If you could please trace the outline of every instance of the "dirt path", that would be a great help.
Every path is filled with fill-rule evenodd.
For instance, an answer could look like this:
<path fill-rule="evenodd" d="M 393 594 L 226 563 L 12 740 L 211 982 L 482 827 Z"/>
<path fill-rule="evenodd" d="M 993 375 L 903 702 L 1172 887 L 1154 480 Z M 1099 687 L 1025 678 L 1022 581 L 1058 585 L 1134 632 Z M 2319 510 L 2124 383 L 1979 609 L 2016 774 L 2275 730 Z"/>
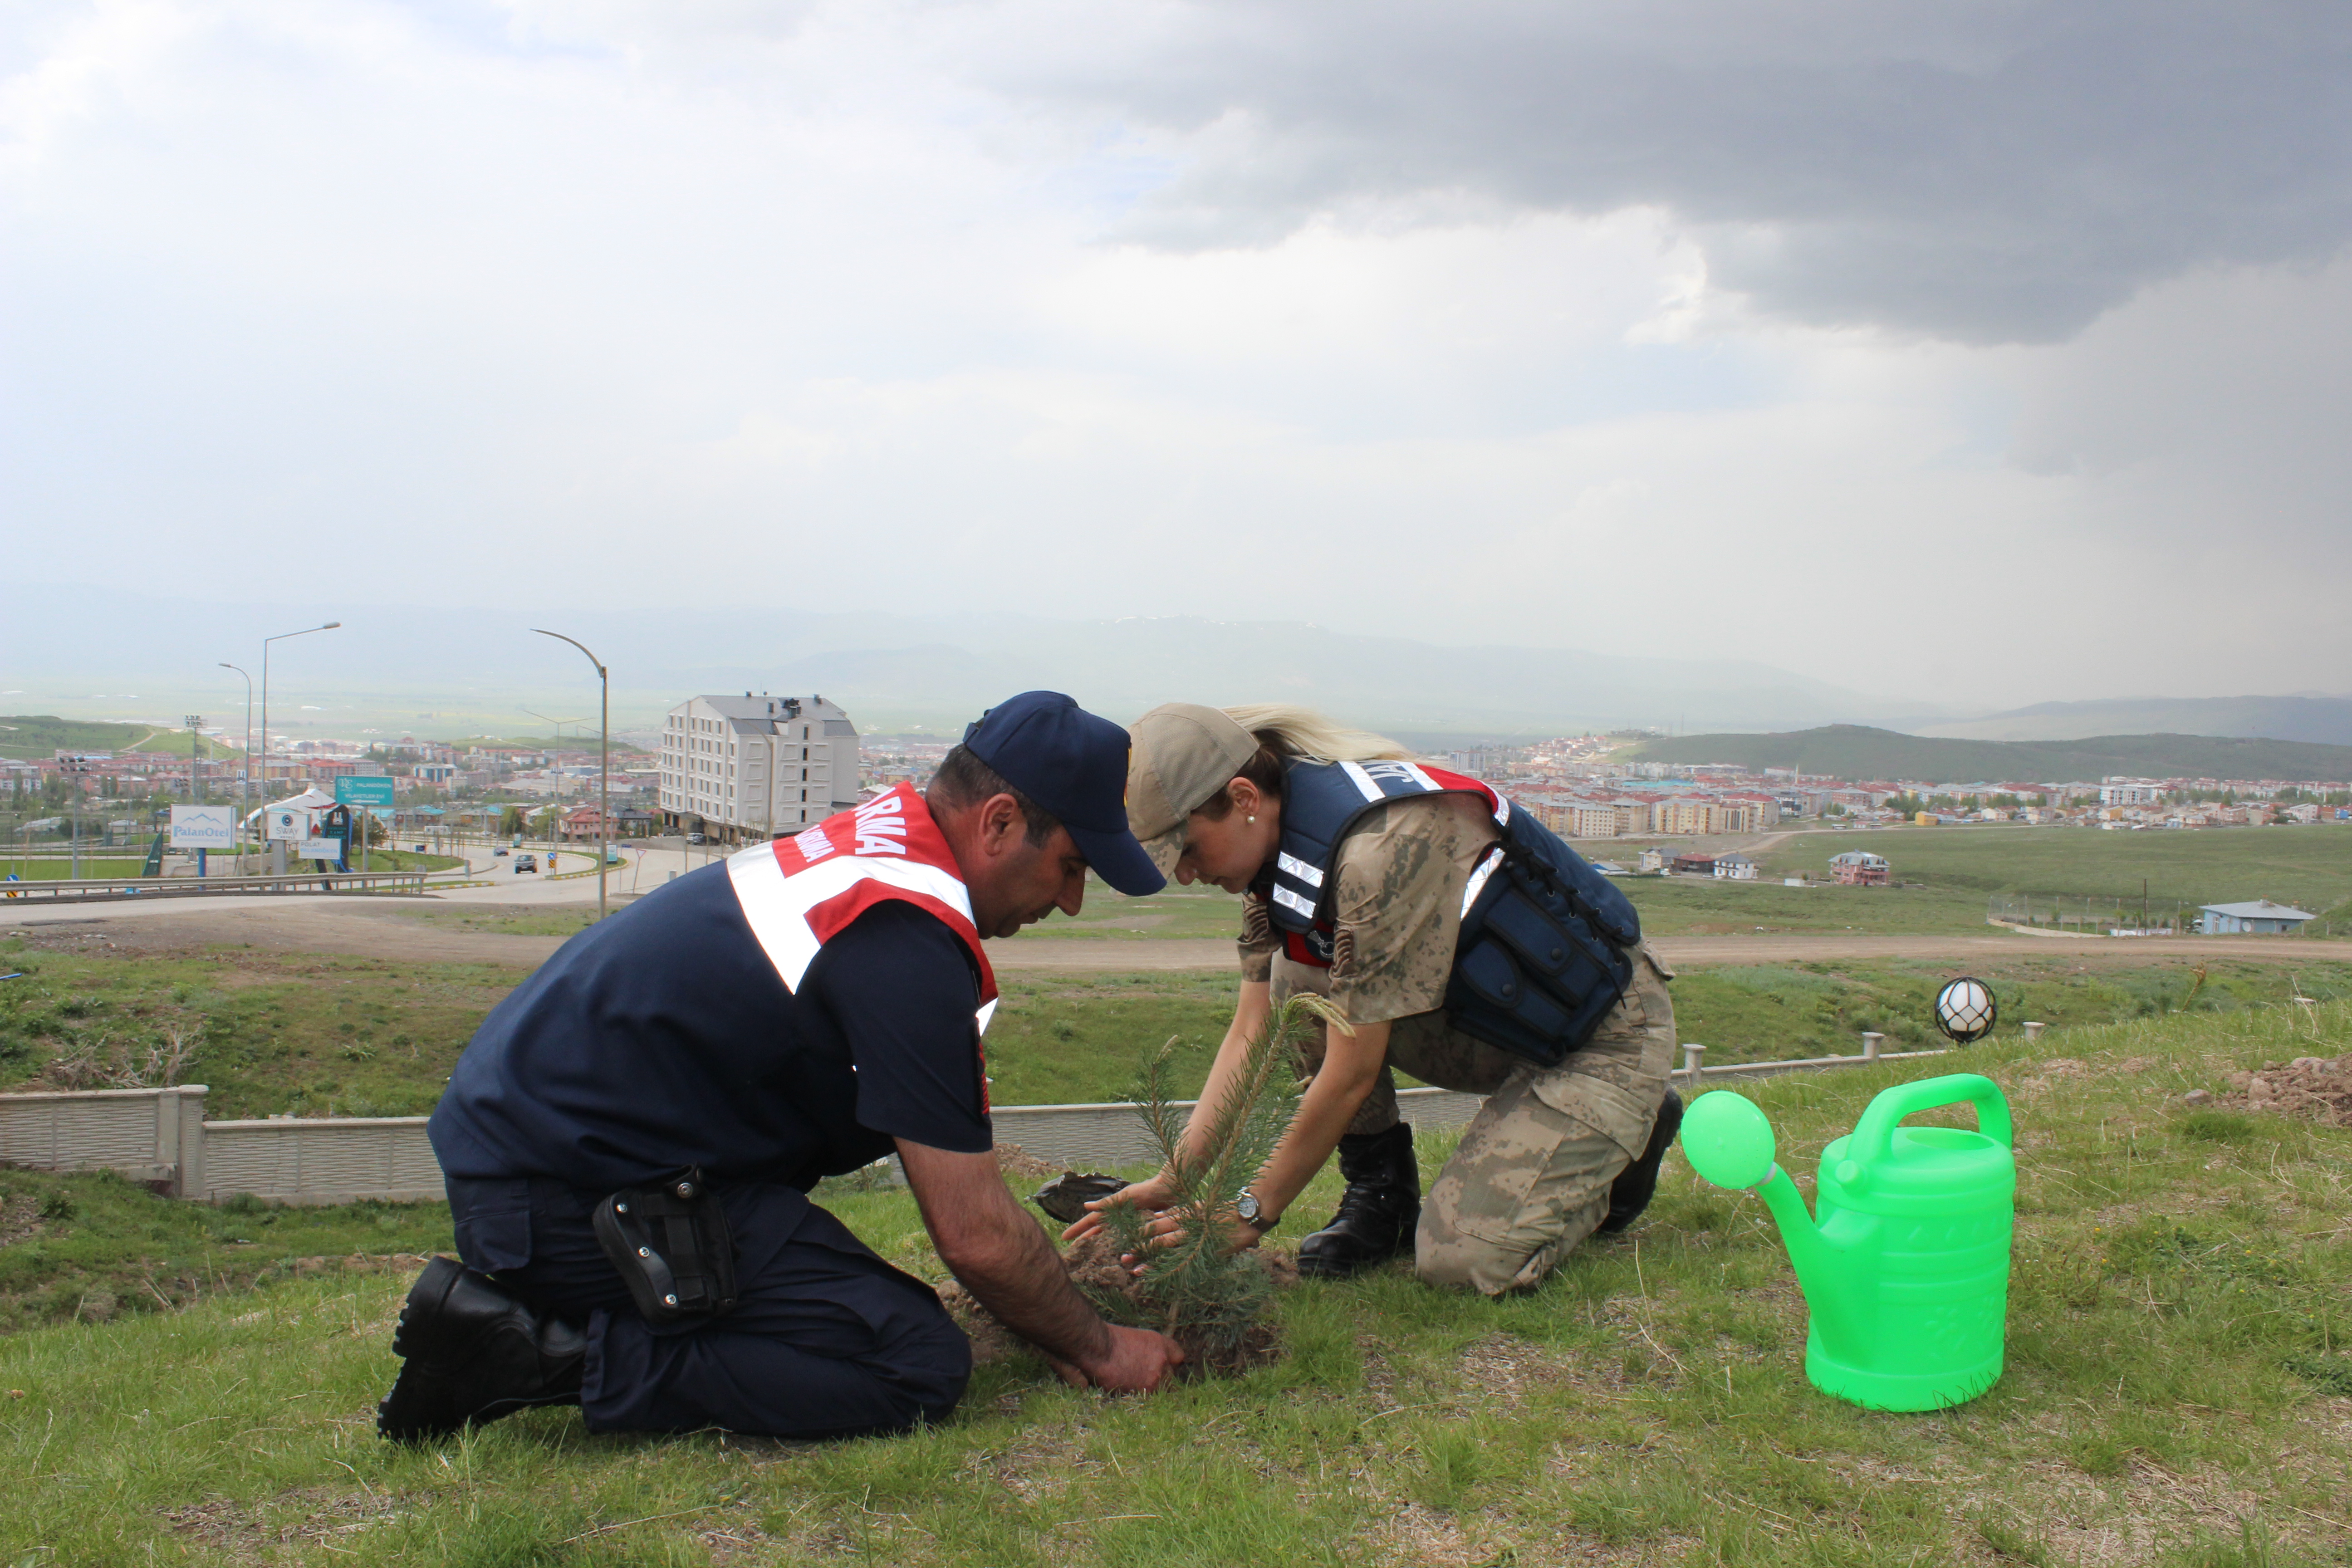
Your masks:
<path fill-rule="evenodd" d="M 332 952 L 398 959 L 536 966 L 562 945 L 562 937 L 469 931 L 403 913 L 388 900 L 313 897 L 142 906 L 68 906 L 0 911 L 0 932 L 74 931 L 132 951 L 185 950 L 221 942 L 278 951 Z M 2220 958 L 2285 963 L 2352 959 L 2352 940 L 2333 942 L 2256 937 L 2041 940 L 1990 930 L 1980 934 L 1780 933 L 1661 936 L 1652 945 L 1675 968 L 1853 960 L 1990 961 L 2032 958 L 2095 965 Z M 1234 945 L 1227 938 L 1108 940 L 1034 937 L 988 942 L 991 963 L 1007 973 L 1087 973 L 1223 970 L 1234 963 Z M 463 912 L 477 917 L 544 914 L 544 906 L 470 906 Z"/>
<path fill-rule="evenodd" d="M 325 952 L 411 960 L 538 966 L 562 944 L 559 938 L 464 931 L 397 913 L 379 900 L 336 897 L 205 900 L 202 905 L 148 906 L 133 911 L 112 906 L 68 906 L 23 912 L 0 910 L 0 934 L 71 933 L 103 939 L 117 948 L 133 951 L 178 951 L 217 944 L 246 945 L 268 951 Z M 474 905 L 467 912 L 496 914 Z"/>

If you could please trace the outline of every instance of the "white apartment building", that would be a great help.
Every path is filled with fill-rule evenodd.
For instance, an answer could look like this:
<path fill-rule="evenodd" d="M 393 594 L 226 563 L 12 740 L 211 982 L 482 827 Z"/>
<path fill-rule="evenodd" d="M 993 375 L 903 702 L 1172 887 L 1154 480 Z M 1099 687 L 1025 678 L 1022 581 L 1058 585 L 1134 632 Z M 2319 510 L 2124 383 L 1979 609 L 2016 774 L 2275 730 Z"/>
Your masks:
<path fill-rule="evenodd" d="M 856 803 L 860 785 L 859 737 L 845 710 L 819 696 L 799 697 L 697 696 L 671 710 L 664 730 L 658 773 L 658 804 L 669 826 L 716 833 L 730 840 L 769 838 L 796 832 Z"/>

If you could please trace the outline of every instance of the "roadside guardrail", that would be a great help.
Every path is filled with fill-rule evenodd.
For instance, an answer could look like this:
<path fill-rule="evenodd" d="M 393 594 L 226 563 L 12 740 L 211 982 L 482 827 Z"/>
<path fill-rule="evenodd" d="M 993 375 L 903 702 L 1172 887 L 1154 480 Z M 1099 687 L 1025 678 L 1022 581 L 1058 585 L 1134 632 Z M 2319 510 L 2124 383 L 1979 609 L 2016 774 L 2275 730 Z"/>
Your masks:
<path fill-rule="evenodd" d="M 170 899 L 215 896 L 332 893 L 415 895 L 428 891 L 429 872 L 412 870 L 389 872 L 302 872 L 195 878 L 152 878 L 139 877 L 36 879 L 0 883 L 0 898 L 12 901 L 81 902 L 137 898 Z"/>

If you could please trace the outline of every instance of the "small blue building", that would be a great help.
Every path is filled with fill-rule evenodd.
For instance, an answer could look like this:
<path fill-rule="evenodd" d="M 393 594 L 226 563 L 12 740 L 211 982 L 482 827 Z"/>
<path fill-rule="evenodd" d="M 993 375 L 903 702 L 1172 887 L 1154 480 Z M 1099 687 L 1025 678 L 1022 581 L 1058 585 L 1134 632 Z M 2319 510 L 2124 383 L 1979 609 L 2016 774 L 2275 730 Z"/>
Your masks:
<path fill-rule="evenodd" d="M 2204 934 L 2293 934 L 2316 915 L 2263 899 L 2257 901 L 2201 907 L 2200 931 Z"/>

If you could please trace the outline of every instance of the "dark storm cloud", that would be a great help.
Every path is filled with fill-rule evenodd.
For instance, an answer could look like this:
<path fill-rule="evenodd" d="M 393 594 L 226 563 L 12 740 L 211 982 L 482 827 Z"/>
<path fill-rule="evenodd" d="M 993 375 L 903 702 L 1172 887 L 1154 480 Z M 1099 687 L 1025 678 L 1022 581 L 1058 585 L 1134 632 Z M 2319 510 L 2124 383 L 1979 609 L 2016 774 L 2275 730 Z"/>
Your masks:
<path fill-rule="evenodd" d="M 1817 324 L 1873 323 L 1977 342 L 2059 340 L 2147 284 L 2207 265 L 2322 258 L 2352 238 L 2352 5 L 2141 0 L 2098 4 L 1677 3 L 1450 5 L 1323 0 L 1274 5 L 1211 0 L 1165 13 L 1160 28 L 1134 40 L 1131 68 L 1104 69 L 1100 57 L 1030 75 L 1029 87 L 1086 98 L 1140 122 L 1193 133 L 1198 162 L 1133 219 L 1130 233 L 1176 247 L 1265 242 L 1335 204 L 1452 197 L 1586 213 L 1656 204 L 1699 232 L 1717 283 L 1750 293 L 1764 308 Z"/>

